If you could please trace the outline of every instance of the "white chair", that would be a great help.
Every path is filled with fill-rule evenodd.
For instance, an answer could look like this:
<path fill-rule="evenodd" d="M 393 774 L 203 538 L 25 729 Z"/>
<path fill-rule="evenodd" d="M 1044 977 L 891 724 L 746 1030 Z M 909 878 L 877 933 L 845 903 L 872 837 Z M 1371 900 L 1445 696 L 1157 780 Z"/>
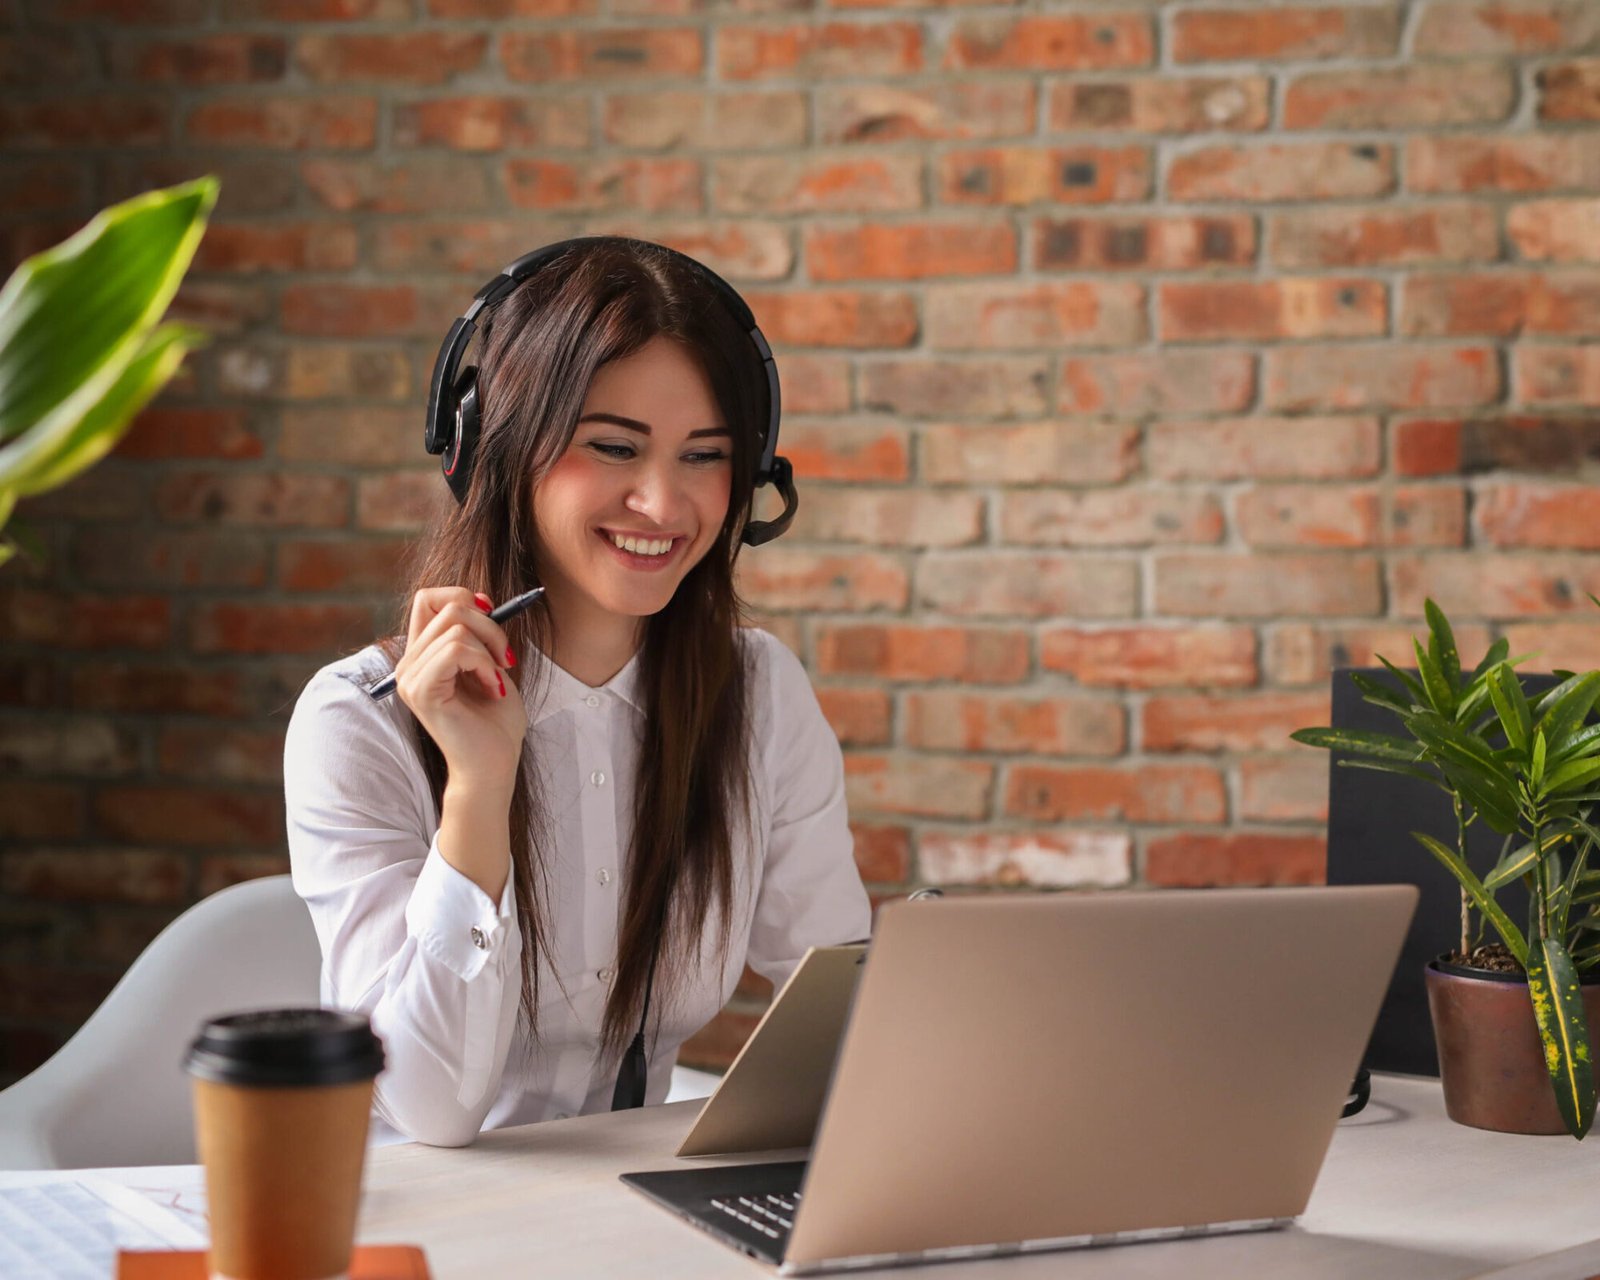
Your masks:
<path fill-rule="evenodd" d="M 138 1166 L 196 1163 L 189 1080 L 181 1061 L 202 1020 L 230 1010 L 319 1004 L 320 950 L 307 909 L 291 888 L 290 876 L 280 875 L 237 884 L 207 897 L 169 924 L 137 959 L 86 1023 L 43 1065 L 0 1094 L 0 1170 Z"/>

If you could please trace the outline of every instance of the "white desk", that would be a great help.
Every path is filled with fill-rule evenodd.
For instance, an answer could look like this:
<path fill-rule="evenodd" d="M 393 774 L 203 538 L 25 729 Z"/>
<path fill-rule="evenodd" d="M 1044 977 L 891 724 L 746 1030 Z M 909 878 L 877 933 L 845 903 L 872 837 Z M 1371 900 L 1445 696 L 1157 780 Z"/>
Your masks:
<path fill-rule="evenodd" d="M 1579 1144 L 1566 1137 L 1517 1137 L 1470 1130 L 1445 1120 L 1439 1086 L 1431 1081 L 1378 1076 L 1367 1111 L 1339 1126 L 1308 1210 L 1296 1226 L 1283 1231 L 867 1273 L 898 1277 L 923 1273 L 941 1280 L 1031 1280 L 1035 1278 L 1174 1277 L 1192 1280 L 1304 1277 L 1308 1280 L 1455 1280 L 1600 1238 L 1600 1135 Z M 748 1280 L 773 1273 L 682 1222 L 616 1181 L 624 1171 L 683 1167 L 671 1154 L 697 1113 L 698 1101 L 498 1131 L 461 1150 L 406 1145 L 377 1149 L 369 1156 L 359 1239 L 422 1244 L 436 1280 L 495 1280 L 506 1276 Z M 1557 1265 L 1531 1265 L 1518 1280 L 1578 1280 L 1600 1273 L 1599 1242 Z M 161 1171 L 148 1170 L 132 1182 L 151 1192 Z"/>

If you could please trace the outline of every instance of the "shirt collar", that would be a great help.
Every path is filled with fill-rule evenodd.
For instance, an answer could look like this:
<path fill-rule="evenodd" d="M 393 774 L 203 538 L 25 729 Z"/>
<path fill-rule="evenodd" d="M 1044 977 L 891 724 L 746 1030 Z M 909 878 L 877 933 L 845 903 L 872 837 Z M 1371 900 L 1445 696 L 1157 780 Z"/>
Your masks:
<path fill-rule="evenodd" d="M 643 711 L 641 691 L 639 687 L 640 654 L 636 653 L 604 686 L 590 687 L 540 654 L 530 666 L 530 677 L 524 681 L 524 696 L 530 727 L 551 716 L 586 704 L 588 698 L 614 696 L 639 712 Z"/>

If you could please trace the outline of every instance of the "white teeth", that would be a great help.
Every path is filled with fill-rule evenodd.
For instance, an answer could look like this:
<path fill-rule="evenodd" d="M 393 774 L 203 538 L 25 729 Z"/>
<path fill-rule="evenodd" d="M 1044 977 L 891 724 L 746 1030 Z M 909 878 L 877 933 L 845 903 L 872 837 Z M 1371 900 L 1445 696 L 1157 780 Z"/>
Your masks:
<path fill-rule="evenodd" d="M 619 548 L 634 554 L 645 555 L 660 555 L 667 552 L 672 544 L 671 539 L 663 540 L 642 539 L 629 535 L 612 534 L 614 544 Z"/>

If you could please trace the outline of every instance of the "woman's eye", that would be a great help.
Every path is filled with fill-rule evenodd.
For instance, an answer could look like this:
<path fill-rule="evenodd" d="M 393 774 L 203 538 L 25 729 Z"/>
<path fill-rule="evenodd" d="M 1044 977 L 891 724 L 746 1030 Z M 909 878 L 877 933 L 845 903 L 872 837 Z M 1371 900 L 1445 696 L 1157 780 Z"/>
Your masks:
<path fill-rule="evenodd" d="M 621 459 L 631 458 L 634 454 L 632 446 L 625 444 L 618 444 L 599 441 L 593 441 L 589 443 L 589 448 L 607 458 Z"/>
<path fill-rule="evenodd" d="M 725 459 L 728 455 L 719 450 L 700 451 L 687 455 L 686 460 L 692 463 L 707 465 L 716 463 Z"/>

